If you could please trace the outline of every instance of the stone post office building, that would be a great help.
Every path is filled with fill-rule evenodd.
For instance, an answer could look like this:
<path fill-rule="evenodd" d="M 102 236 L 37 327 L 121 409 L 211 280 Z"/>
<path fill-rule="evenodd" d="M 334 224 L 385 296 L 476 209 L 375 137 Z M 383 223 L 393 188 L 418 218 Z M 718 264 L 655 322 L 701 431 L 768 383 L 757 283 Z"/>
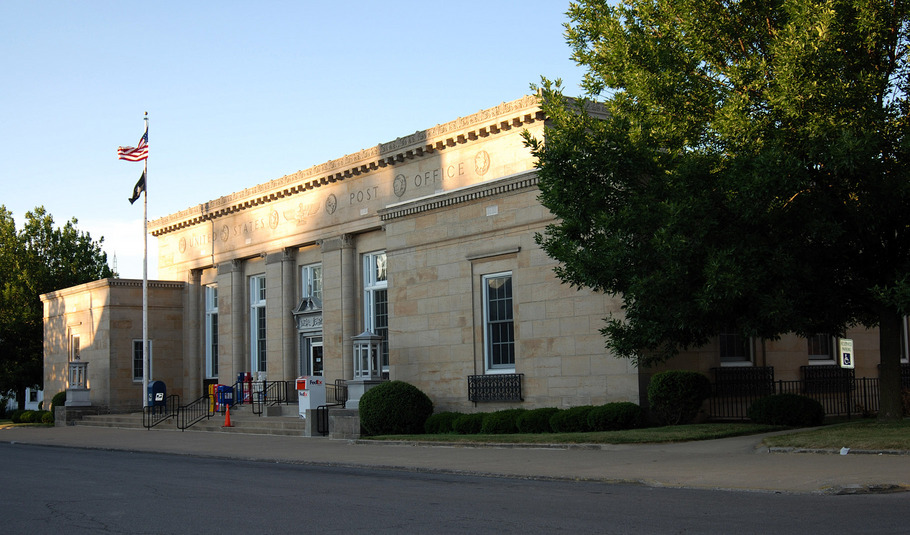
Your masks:
<path fill-rule="evenodd" d="M 539 204 L 534 162 L 520 135 L 523 129 L 543 138 L 545 119 L 535 96 L 528 96 L 206 202 L 150 222 L 150 232 L 159 239 L 159 280 L 149 282 L 149 333 L 152 362 L 151 376 L 187 402 L 203 394 L 205 383 L 233 384 L 242 371 L 277 382 L 311 374 L 354 382 L 388 378 L 412 383 L 428 394 L 438 410 L 476 411 L 512 407 L 563 407 L 619 401 L 640 402 L 648 371 L 640 373 L 630 361 L 610 356 L 599 331 L 606 315 L 620 311 L 621 299 L 561 284 L 552 272 L 555 264 L 533 240 L 554 217 Z M 72 385 L 71 362 L 83 363 L 86 402 L 113 410 L 136 410 L 142 401 L 141 280 L 106 279 L 45 294 L 45 390 L 54 393 Z M 833 354 L 820 360 L 807 340 L 790 337 L 761 347 L 719 342 L 683 357 L 678 363 L 707 373 L 713 367 L 780 366 L 779 377 L 797 374 L 801 363 L 833 364 Z M 876 374 L 877 340 L 862 331 L 857 336 L 857 361 L 869 365 L 863 373 Z M 379 342 L 376 362 L 364 362 L 355 352 L 355 337 L 373 334 Z M 499 393 L 495 402 L 482 403 L 489 388 Z"/>

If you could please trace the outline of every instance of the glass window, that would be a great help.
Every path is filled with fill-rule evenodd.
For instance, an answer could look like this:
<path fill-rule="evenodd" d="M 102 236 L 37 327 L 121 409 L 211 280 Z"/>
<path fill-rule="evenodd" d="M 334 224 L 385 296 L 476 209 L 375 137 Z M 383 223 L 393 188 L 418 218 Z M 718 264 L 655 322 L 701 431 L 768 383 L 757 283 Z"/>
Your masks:
<path fill-rule="evenodd" d="M 834 345 L 832 335 L 823 333 L 817 334 L 807 337 L 808 353 L 808 360 L 816 362 L 821 361 L 830 362 L 834 362 Z"/>
<path fill-rule="evenodd" d="M 749 342 L 749 338 L 733 332 L 724 332 L 719 335 L 720 357 L 721 363 L 735 363 L 746 364 L 751 363 L 751 348 Z"/>
<path fill-rule="evenodd" d="M 487 371 L 515 371 L 515 351 L 513 305 L 512 288 L 512 276 L 510 272 L 483 276 L 484 324 L 484 352 Z"/>
<path fill-rule="evenodd" d="M 301 267 L 301 298 L 310 297 L 315 298 L 322 302 L 322 267 L 320 263 Z"/>
<path fill-rule="evenodd" d="M 205 287 L 205 346 L 206 378 L 214 378 L 218 376 L 218 290 L 216 285 L 210 285 Z"/>
<path fill-rule="evenodd" d="M 389 369 L 388 324 L 388 288 L 386 260 L 386 252 L 379 252 L 364 255 L 363 259 L 364 287 L 364 328 L 383 338 L 381 346 L 382 362 L 382 370 L 387 373 Z"/>
<path fill-rule="evenodd" d="M 80 361 L 81 357 L 80 335 L 72 335 L 70 341 L 70 361 Z"/>
<path fill-rule="evenodd" d="M 132 341 L 133 351 L 132 367 L 133 381 L 143 381 L 143 364 L 142 339 L 137 339 Z M 148 340 L 147 346 L 148 350 L 148 358 L 149 366 L 148 375 L 150 379 L 153 376 L 152 371 L 152 340 Z"/>
<path fill-rule="evenodd" d="M 250 277 L 250 295 L 251 359 L 252 372 L 267 372 L 266 346 L 266 279 L 264 275 Z"/>

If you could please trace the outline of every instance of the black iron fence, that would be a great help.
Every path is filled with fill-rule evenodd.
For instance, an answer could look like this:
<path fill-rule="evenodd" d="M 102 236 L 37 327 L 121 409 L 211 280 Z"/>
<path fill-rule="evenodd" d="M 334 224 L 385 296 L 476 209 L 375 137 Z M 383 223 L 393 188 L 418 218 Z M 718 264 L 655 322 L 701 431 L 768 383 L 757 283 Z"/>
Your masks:
<path fill-rule="evenodd" d="M 143 426 L 149 429 L 177 415 L 179 407 L 179 396 L 172 395 L 167 397 L 163 404 L 155 404 L 143 407 Z"/>
<path fill-rule="evenodd" d="M 184 430 L 205 419 L 211 418 L 214 414 L 214 402 L 212 398 L 208 393 L 184 406 L 178 407 L 177 418 L 177 428 Z"/>
<path fill-rule="evenodd" d="M 522 401 L 522 382 L 523 374 L 489 374 L 485 375 L 468 375 L 468 399 L 473 402 L 518 401 Z"/>
<path fill-rule="evenodd" d="M 808 396 L 821 402 L 827 416 L 859 416 L 873 414 L 879 410 L 879 378 L 856 378 L 853 370 L 830 366 L 805 366 L 800 369 L 802 380 L 774 380 L 773 367 L 712 368 L 714 378 L 712 396 L 709 400 L 710 417 L 717 419 L 747 419 L 748 410 L 754 401 L 771 394 L 789 393 Z"/>

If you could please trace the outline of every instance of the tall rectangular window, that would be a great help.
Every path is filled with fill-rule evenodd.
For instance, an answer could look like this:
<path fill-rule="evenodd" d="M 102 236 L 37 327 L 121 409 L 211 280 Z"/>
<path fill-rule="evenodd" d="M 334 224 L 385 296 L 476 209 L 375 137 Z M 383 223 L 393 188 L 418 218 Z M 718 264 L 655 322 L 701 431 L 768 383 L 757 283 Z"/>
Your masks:
<path fill-rule="evenodd" d="M 214 378 L 218 376 L 218 292 L 217 286 L 213 285 L 205 286 L 205 351 L 206 373 L 206 378 Z"/>
<path fill-rule="evenodd" d="M 513 305 L 512 284 L 512 273 L 502 273 L 483 276 L 484 336 L 484 346 L 485 364 L 487 372 L 513 372 L 515 368 L 515 347 Z"/>
<path fill-rule="evenodd" d="M 364 312 L 364 328 L 383 338 L 381 350 L 383 372 L 389 371 L 388 320 L 388 298 L 387 261 L 385 252 L 379 252 L 364 255 L 363 260 Z"/>
<path fill-rule="evenodd" d="M 267 372 L 266 349 L 266 279 L 264 275 L 250 277 L 250 291 L 251 363 L 253 372 Z"/>
<path fill-rule="evenodd" d="M 142 339 L 136 339 L 132 341 L 133 354 L 132 363 L 132 369 L 133 381 L 137 381 L 141 382 L 143 379 L 143 364 Z M 152 340 L 148 340 L 147 346 L 148 350 L 148 355 L 149 369 L 148 374 L 150 378 L 153 376 L 152 371 Z"/>
<path fill-rule="evenodd" d="M 317 299 L 321 304 L 322 300 L 322 268 L 321 264 L 314 264 L 301 267 L 301 297 L 309 297 Z"/>
<path fill-rule="evenodd" d="M 69 359 L 71 362 L 78 361 L 81 359 L 80 335 L 71 335 L 70 340 L 70 350 Z"/>

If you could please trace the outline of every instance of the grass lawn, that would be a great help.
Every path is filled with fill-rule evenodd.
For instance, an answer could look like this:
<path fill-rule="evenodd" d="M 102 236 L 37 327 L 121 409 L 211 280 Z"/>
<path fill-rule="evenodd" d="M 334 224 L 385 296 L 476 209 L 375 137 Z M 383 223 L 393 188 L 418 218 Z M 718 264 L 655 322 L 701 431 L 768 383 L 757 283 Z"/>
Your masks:
<path fill-rule="evenodd" d="M 857 450 L 871 450 L 875 451 L 890 450 L 910 451 L 910 420 L 906 419 L 899 422 L 891 423 L 880 423 L 875 420 L 861 420 L 835 424 L 807 431 L 764 438 L 763 443 L 770 447 L 785 447 L 815 449 L 838 449 L 845 447 Z"/>
<path fill-rule="evenodd" d="M 604 432 L 570 433 L 461 435 L 457 434 L 413 435 L 391 435 L 371 437 L 363 437 L 374 440 L 394 440 L 459 443 L 469 444 L 476 443 L 523 444 L 621 444 L 644 443 L 679 442 L 715 439 L 763 433 L 782 429 L 781 427 L 746 423 L 706 423 L 700 424 L 660 427 Z"/>

